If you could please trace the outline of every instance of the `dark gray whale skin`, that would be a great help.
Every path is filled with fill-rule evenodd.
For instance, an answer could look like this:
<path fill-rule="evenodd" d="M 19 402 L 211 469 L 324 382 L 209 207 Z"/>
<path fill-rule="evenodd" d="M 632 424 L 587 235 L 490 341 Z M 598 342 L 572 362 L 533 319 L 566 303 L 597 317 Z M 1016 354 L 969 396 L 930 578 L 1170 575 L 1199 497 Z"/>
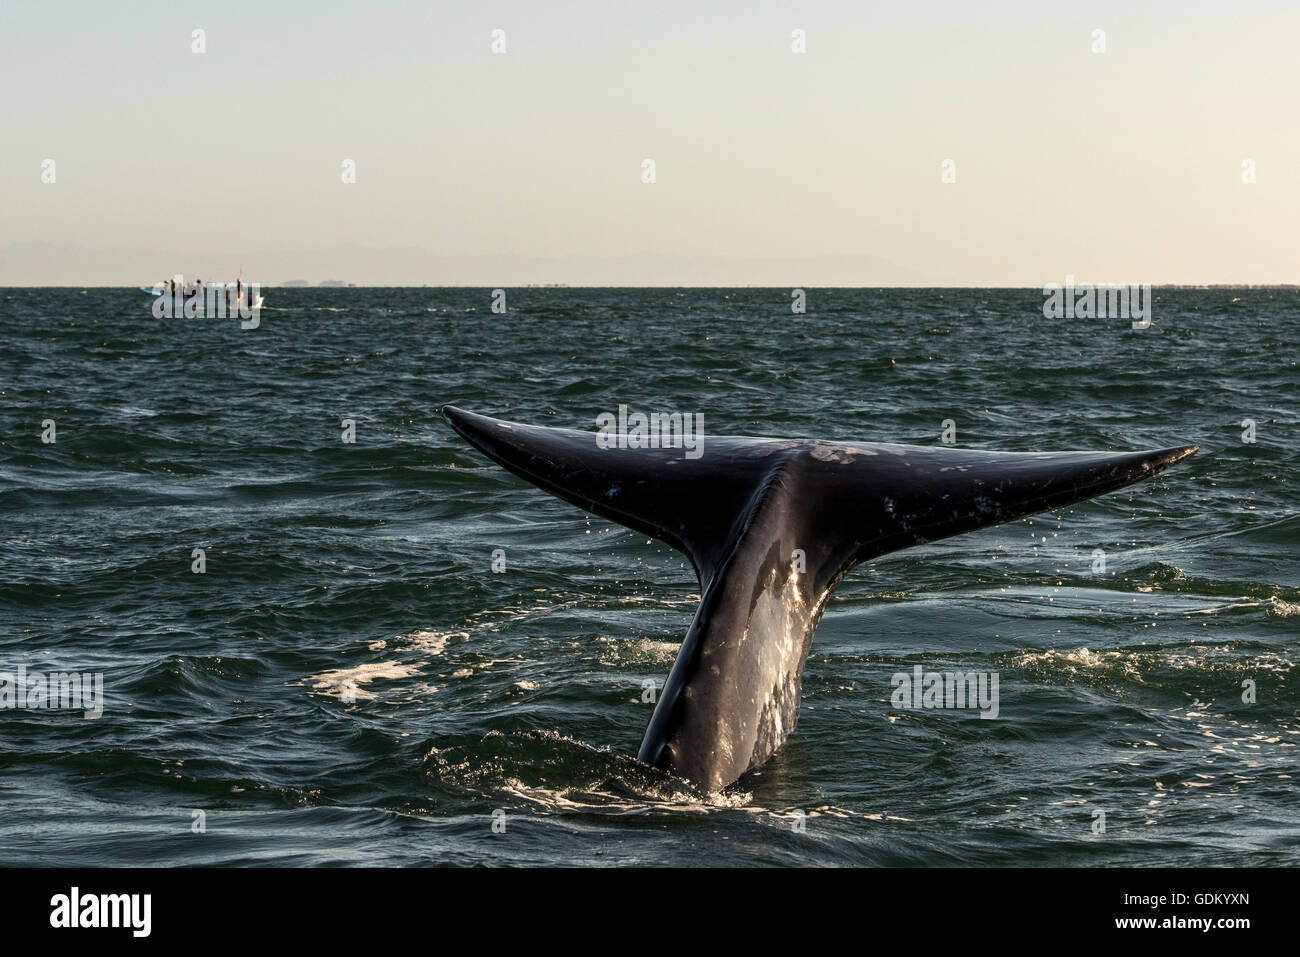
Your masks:
<path fill-rule="evenodd" d="M 885 553 L 1069 505 L 1148 478 L 1198 451 L 1195 445 L 1128 453 L 1084 452 L 1014 453 L 885 444 L 706 436 L 700 458 L 686 458 L 682 448 L 599 448 L 595 433 L 512 423 L 447 406 L 441 411 L 455 431 L 495 462 L 565 501 L 659 539 L 688 555 L 697 573 L 703 597 L 648 725 L 638 756 L 641 761 L 674 773 L 706 793 L 721 790 L 765 762 L 794 730 L 799 712 L 802 672 L 814 632 L 834 588 L 852 566 Z"/>

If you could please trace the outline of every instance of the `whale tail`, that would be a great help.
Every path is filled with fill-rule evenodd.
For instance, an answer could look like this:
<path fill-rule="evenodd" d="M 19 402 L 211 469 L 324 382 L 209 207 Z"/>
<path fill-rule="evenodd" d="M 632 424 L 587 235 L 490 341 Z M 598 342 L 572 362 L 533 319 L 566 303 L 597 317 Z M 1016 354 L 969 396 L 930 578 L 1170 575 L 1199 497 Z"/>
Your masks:
<path fill-rule="evenodd" d="M 885 444 L 706 436 L 694 458 L 677 448 L 602 448 L 595 433 L 512 423 L 446 406 L 442 413 L 456 432 L 497 463 L 567 502 L 666 542 L 691 558 L 702 588 L 701 605 L 658 702 L 640 752 L 642 760 L 675 771 L 698 786 L 715 791 L 766 760 L 795 726 L 804 658 L 831 591 L 853 565 L 888 552 L 1059 508 L 1124 487 L 1157 473 L 1198 451 L 1194 445 L 1127 453 L 1087 452 L 1019 453 Z"/>
<path fill-rule="evenodd" d="M 567 502 L 661 540 L 688 555 L 704 583 L 728 552 L 729 542 L 743 529 L 757 492 L 774 481 L 798 483 L 802 494 L 798 507 L 823 543 L 822 550 L 851 565 L 887 552 L 1059 508 L 1118 489 L 1155 474 L 1198 451 L 1196 445 L 1126 453 L 1080 452 L 1018 453 L 882 444 L 707 436 L 699 458 L 687 458 L 679 448 L 600 448 L 593 432 L 518 424 L 445 406 L 442 413 L 455 431 L 499 465 Z"/>

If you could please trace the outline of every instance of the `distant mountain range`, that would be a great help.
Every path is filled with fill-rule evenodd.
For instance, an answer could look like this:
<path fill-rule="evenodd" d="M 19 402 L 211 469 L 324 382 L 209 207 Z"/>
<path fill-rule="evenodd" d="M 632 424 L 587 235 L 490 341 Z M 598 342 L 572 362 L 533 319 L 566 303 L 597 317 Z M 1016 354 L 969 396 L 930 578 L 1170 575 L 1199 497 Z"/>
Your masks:
<path fill-rule="evenodd" d="M 182 255 L 163 249 L 91 248 L 42 243 L 19 243 L 0 249 L 0 285 L 143 285 L 182 272 L 188 277 L 242 276 L 247 281 L 294 286 L 312 284 L 306 279 L 279 280 L 282 276 L 347 275 L 349 280 L 324 280 L 322 286 L 364 285 L 499 286 L 548 285 L 594 286 L 867 285 L 921 285 L 925 278 L 894 263 L 873 257 L 844 254 L 792 259 L 744 259 L 721 256 L 695 257 L 652 253 L 595 257 L 467 256 L 436 254 L 412 247 L 383 248 L 351 246 L 299 251 L 251 250 L 236 254 Z"/>
<path fill-rule="evenodd" d="M 334 246 L 313 250 L 256 250 L 198 255 L 166 249 L 97 248 L 30 242 L 0 247 L 0 286 L 139 286 L 153 283 L 181 272 L 188 278 L 222 279 L 236 276 L 266 286 L 304 287 L 314 284 L 306 279 L 278 280 L 281 276 L 348 275 L 350 280 L 326 279 L 317 283 L 320 287 L 367 286 L 701 286 L 840 287 L 1015 286 L 1030 288 L 1060 281 L 1060 275 L 1018 277 L 1019 282 L 956 281 L 932 271 L 918 271 L 871 255 L 833 254 L 786 259 L 672 255 L 657 253 L 582 257 L 472 256 L 440 254 L 413 247 Z M 1239 283 L 1151 283 L 1155 288 L 1296 288 L 1297 284 L 1270 282 L 1262 277 Z"/>

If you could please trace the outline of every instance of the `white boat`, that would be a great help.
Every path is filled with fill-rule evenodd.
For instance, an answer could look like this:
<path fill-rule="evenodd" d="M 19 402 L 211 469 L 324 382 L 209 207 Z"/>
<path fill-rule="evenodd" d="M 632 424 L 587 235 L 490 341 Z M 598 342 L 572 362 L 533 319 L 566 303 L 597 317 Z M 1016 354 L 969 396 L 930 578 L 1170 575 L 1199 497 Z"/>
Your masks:
<path fill-rule="evenodd" d="M 257 284 L 204 284 L 201 290 L 191 285 L 186 292 L 173 294 L 169 283 L 161 283 L 153 287 L 138 287 L 148 295 L 147 305 L 158 315 L 184 317 L 187 306 L 197 316 L 213 315 L 217 317 L 239 315 L 241 310 L 261 309 L 266 301 Z"/>

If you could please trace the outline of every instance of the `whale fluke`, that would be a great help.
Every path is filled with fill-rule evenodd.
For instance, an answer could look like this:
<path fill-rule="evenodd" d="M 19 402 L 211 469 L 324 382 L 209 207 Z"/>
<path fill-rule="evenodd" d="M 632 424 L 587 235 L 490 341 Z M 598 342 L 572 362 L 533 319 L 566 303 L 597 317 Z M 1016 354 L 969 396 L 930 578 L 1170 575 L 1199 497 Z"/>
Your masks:
<path fill-rule="evenodd" d="M 666 542 L 689 556 L 699 577 L 702 601 L 655 708 L 638 756 L 708 791 L 719 790 L 768 759 L 796 726 L 803 668 L 813 634 L 833 589 L 853 565 L 888 552 L 1058 508 L 1120 488 L 1157 473 L 1198 451 L 1195 445 L 1128 453 L 1081 452 L 1017 453 L 887 444 L 705 436 L 699 458 L 686 457 L 682 448 L 601 448 L 595 432 L 522 425 L 447 407 L 442 412 L 455 431 L 498 464 L 568 502 Z"/>

